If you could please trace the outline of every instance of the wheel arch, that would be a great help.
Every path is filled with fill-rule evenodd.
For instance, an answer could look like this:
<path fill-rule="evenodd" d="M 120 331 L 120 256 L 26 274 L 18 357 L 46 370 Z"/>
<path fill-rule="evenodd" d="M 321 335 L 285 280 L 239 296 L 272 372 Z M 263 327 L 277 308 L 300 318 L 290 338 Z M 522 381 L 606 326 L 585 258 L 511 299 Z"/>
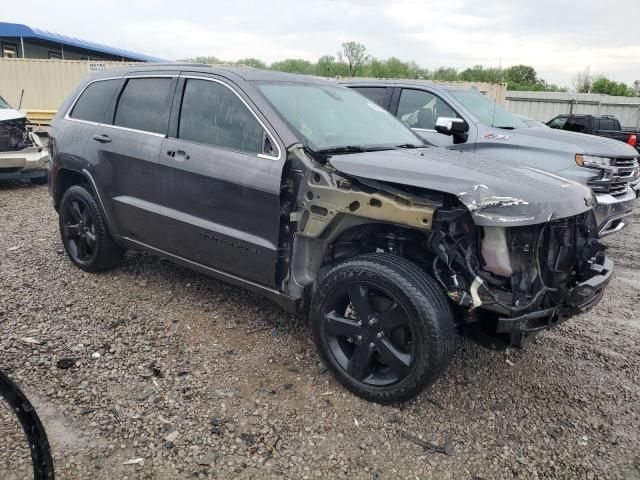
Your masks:
<path fill-rule="evenodd" d="M 73 169 L 65 168 L 59 168 L 55 173 L 53 195 L 53 202 L 56 210 L 59 206 L 62 198 L 64 194 L 71 186 L 78 185 L 90 186 L 88 177 L 81 172 Z"/>
<path fill-rule="evenodd" d="M 58 209 L 64 193 L 71 187 L 75 185 L 80 185 L 85 187 L 94 196 L 106 224 L 108 230 L 111 234 L 115 234 L 112 221 L 105 207 L 95 182 L 89 171 L 85 169 L 79 170 L 68 168 L 59 168 L 56 173 L 54 182 L 53 197 L 54 208 Z"/>
<path fill-rule="evenodd" d="M 363 243 L 377 235 L 389 232 L 403 231 L 418 234 L 425 234 L 430 231 L 408 226 L 359 216 L 342 214 L 335 217 L 323 232 L 321 236 L 311 237 L 298 234 L 294 237 L 292 259 L 291 280 L 289 284 L 289 295 L 297 297 L 303 297 L 312 292 L 316 283 L 323 273 L 339 262 L 361 254 L 362 250 L 357 248 L 358 242 Z M 352 249 L 348 245 L 353 245 Z"/>

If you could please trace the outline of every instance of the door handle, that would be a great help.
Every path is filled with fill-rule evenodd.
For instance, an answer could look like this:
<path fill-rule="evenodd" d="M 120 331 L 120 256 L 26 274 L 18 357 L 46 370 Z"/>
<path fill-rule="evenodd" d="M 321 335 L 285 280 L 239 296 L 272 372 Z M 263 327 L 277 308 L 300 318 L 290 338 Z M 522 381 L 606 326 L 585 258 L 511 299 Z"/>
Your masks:
<path fill-rule="evenodd" d="M 97 134 L 92 136 L 93 140 L 97 141 L 101 143 L 108 143 L 112 141 L 108 135 L 99 135 Z"/>
<path fill-rule="evenodd" d="M 189 160 L 191 158 L 190 157 L 185 151 L 181 150 L 167 150 L 166 154 L 171 157 L 179 161 Z"/>

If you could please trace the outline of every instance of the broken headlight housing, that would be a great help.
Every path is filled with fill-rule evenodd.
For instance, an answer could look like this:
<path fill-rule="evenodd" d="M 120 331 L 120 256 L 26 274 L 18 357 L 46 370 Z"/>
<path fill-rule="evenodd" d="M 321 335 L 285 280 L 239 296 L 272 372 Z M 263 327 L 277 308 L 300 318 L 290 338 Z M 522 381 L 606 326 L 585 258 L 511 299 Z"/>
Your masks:
<path fill-rule="evenodd" d="M 601 168 L 611 166 L 612 162 L 611 158 L 607 157 L 589 155 L 575 154 L 575 161 L 578 166 L 581 166 L 595 168 Z"/>

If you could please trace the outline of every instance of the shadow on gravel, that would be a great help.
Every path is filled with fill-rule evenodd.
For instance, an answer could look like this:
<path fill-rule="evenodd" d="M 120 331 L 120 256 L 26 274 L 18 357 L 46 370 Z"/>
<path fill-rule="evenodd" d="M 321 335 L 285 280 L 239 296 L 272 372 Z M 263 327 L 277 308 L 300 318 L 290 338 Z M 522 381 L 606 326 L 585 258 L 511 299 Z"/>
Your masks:
<path fill-rule="evenodd" d="M 0 181 L 0 192 L 5 191 L 17 190 L 22 189 L 35 189 L 40 188 L 47 189 L 46 185 L 35 185 L 28 180 L 13 180 L 9 181 Z"/>

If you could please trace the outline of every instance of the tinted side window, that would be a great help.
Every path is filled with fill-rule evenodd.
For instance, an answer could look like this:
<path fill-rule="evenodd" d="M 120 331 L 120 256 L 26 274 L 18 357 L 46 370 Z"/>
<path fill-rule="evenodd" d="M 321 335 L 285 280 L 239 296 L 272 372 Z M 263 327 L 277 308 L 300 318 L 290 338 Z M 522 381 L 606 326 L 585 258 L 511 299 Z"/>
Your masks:
<path fill-rule="evenodd" d="M 584 132 L 586 128 L 586 117 L 570 117 L 566 122 L 563 127 L 564 131 L 565 130 L 576 132 Z"/>
<path fill-rule="evenodd" d="M 105 114 L 111 100 L 120 81 L 118 78 L 113 80 L 106 80 L 93 82 L 85 89 L 75 104 L 70 115 L 71 118 L 100 123 L 104 121 Z"/>
<path fill-rule="evenodd" d="M 188 79 L 185 85 L 182 102 L 178 131 L 178 137 L 185 140 L 253 153 L 262 153 L 263 129 L 257 120 L 235 93 L 225 86 L 216 82 L 194 79 Z"/>
<path fill-rule="evenodd" d="M 559 116 L 549 121 L 547 125 L 552 128 L 558 129 L 562 129 L 567 120 L 567 116 Z"/>
<path fill-rule="evenodd" d="M 404 123 L 412 128 L 434 130 L 437 118 L 440 117 L 447 117 L 458 118 L 459 116 L 451 107 L 438 97 L 428 92 L 409 89 L 403 89 L 400 96 L 397 117 Z"/>
<path fill-rule="evenodd" d="M 353 89 L 370 100 L 374 102 L 385 109 L 389 109 L 389 102 L 391 94 L 391 88 L 385 87 L 354 87 Z"/>
<path fill-rule="evenodd" d="M 614 130 L 615 128 L 615 123 L 613 119 L 608 118 L 605 118 L 597 120 L 597 125 L 596 129 L 601 130 Z"/>
<path fill-rule="evenodd" d="M 138 78 L 128 80 L 119 98 L 114 120 L 114 125 L 161 134 L 165 133 L 169 115 L 172 80 L 168 78 Z"/>

